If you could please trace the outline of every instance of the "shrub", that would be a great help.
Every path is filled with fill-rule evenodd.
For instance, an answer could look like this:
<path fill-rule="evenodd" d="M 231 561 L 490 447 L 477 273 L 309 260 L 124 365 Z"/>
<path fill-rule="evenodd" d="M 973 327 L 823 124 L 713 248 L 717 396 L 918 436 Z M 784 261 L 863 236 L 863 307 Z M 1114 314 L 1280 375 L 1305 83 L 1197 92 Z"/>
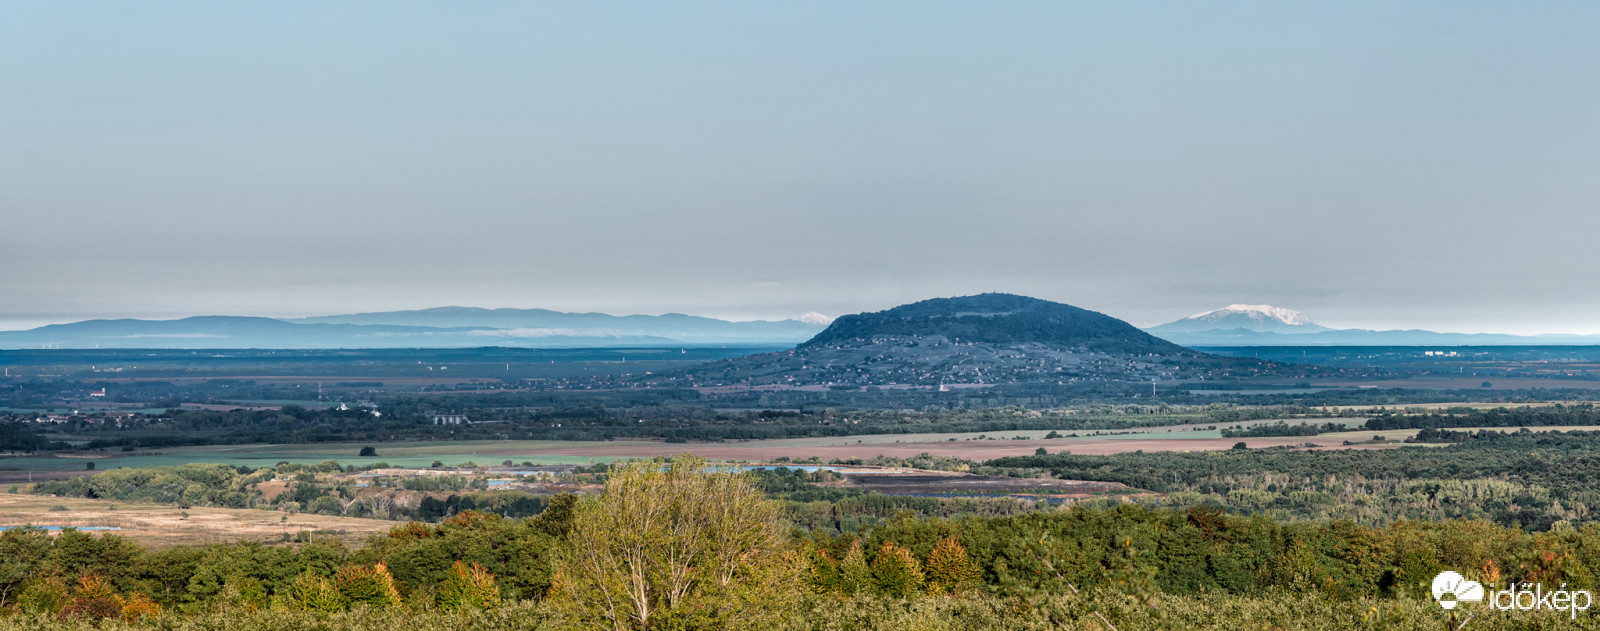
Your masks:
<path fill-rule="evenodd" d="M 296 609 L 324 612 L 334 612 L 343 610 L 346 606 L 341 592 L 328 578 L 309 570 L 297 577 L 291 587 L 289 597 Z"/>
<path fill-rule="evenodd" d="M 925 579 L 919 563 L 910 550 L 891 542 L 885 542 L 870 566 L 874 584 L 880 593 L 894 597 L 904 597 L 914 594 L 922 587 Z"/>
<path fill-rule="evenodd" d="M 125 599 L 122 610 L 123 619 L 129 621 L 136 621 L 143 618 L 159 615 L 160 611 L 160 605 L 141 593 L 135 592 Z"/>
<path fill-rule="evenodd" d="M 375 608 L 385 608 L 398 606 L 402 601 L 394 580 L 383 561 L 371 566 L 349 565 L 340 568 L 334 575 L 333 582 L 338 591 L 343 606 L 365 605 Z"/>
<path fill-rule="evenodd" d="M 78 598 L 115 598 L 114 589 L 101 577 L 94 575 L 83 575 L 79 580 L 74 596 Z"/>
<path fill-rule="evenodd" d="M 17 596 L 16 601 L 19 608 L 25 613 L 54 615 L 61 611 L 70 598 L 69 587 L 57 577 L 46 577 L 26 582 Z"/>
<path fill-rule="evenodd" d="M 419 539 L 427 539 L 434 536 L 437 532 L 432 528 L 419 522 L 412 521 L 407 523 L 390 528 L 387 533 L 387 537 L 398 540 Z"/>
<path fill-rule="evenodd" d="M 813 590 L 819 593 L 835 593 L 843 595 L 851 595 L 865 591 L 872 586 L 872 575 L 863 553 L 861 541 L 857 539 L 851 542 L 851 546 L 841 560 L 835 562 L 827 550 L 815 550 L 810 554 L 811 566 L 810 580 Z"/>
<path fill-rule="evenodd" d="M 60 611 L 59 618 L 63 620 L 78 618 L 93 620 L 100 620 L 122 616 L 123 605 L 118 599 L 110 598 L 75 598 Z"/>
<path fill-rule="evenodd" d="M 104 579 L 94 575 L 83 575 L 73 592 L 73 599 L 62 608 L 58 617 L 63 620 L 78 618 L 94 620 L 101 620 L 109 618 L 120 618 L 123 614 L 124 602 Z"/>
<path fill-rule="evenodd" d="M 500 591 L 494 575 L 477 563 L 468 564 L 458 559 L 451 568 L 450 575 L 440 586 L 438 593 L 439 606 L 448 611 L 458 611 L 470 609 L 488 609 L 500 605 Z"/>
<path fill-rule="evenodd" d="M 982 576 L 982 570 L 968 555 L 965 547 L 956 537 L 947 537 L 937 543 L 928 556 L 925 566 L 925 572 L 929 590 L 936 593 L 954 593 L 968 589 L 977 584 Z"/>

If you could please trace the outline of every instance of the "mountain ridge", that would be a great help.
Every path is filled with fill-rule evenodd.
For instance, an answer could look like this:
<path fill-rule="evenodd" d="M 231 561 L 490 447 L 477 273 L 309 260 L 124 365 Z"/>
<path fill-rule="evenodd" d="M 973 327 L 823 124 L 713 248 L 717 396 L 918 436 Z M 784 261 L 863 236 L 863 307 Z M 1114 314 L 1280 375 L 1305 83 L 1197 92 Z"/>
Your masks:
<path fill-rule="evenodd" d="M 340 348 L 446 348 L 496 346 L 543 348 L 705 345 L 778 346 L 799 343 L 822 329 L 822 325 L 795 320 L 735 322 L 682 314 L 615 316 L 604 314 L 569 314 L 548 310 L 493 310 L 468 307 L 445 307 L 427 310 L 284 319 L 249 316 L 194 316 L 169 320 L 99 319 L 48 325 L 20 331 L 0 331 L 0 348 L 182 348 L 193 349 L 260 348 L 311 349 Z M 498 312 L 499 322 L 483 316 Z"/>
<path fill-rule="evenodd" d="M 1148 329 L 1152 333 L 1192 333 L 1202 331 L 1241 329 L 1264 332 L 1291 333 L 1305 333 L 1331 330 L 1313 322 L 1301 312 L 1271 305 L 1232 304 L 1226 307 L 1200 313 Z"/>
<path fill-rule="evenodd" d="M 1541 335 L 1531 336 L 1507 334 L 1438 332 L 1420 329 L 1393 330 L 1335 329 L 1316 324 L 1300 312 L 1269 305 L 1251 305 L 1235 304 L 1145 329 L 1150 333 L 1169 341 L 1188 346 L 1402 346 L 1435 345 L 1444 346 L 1585 345 L 1600 344 L 1600 335 Z"/>

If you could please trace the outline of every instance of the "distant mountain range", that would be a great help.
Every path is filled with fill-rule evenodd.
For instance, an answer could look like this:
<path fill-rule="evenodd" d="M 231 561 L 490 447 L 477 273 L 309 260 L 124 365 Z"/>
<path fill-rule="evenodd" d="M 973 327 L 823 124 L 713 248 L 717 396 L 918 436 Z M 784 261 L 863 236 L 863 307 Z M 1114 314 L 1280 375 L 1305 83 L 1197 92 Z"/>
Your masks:
<path fill-rule="evenodd" d="M 834 321 L 813 312 L 788 320 L 739 322 L 679 314 L 618 316 L 601 313 L 571 313 L 540 309 L 493 309 L 453 307 L 284 319 L 234 316 L 202 316 L 171 320 L 106 319 L 45 326 L 23 331 L 0 331 L 0 349 L 48 348 L 155 348 L 180 349 L 279 348 L 285 349 L 514 347 L 519 348 L 591 348 L 693 346 L 802 346 L 814 349 L 869 335 L 904 339 L 933 336 L 1002 345 L 1036 343 L 1086 348 L 1094 352 L 1158 352 L 1111 323 L 1128 326 L 1119 320 L 1059 303 L 1038 302 L 1059 306 L 1049 321 L 1032 320 L 1033 308 L 944 312 L 956 300 L 956 306 L 986 305 L 1010 299 L 1036 300 L 1002 294 L 925 301 L 874 314 L 857 314 Z M 1266 305 L 1232 305 L 1147 329 L 1139 335 L 1184 346 L 1363 346 L 1600 345 L 1600 336 L 1469 334 L 1408 330 L 1333 329 L 1319 325 L 1297 311 Z M 1099 330 L 1103 337 L 1077 337 L 1091 330 Z M 1104 347 L 1114 338 L 1119 348 Z M 1072 319 L 1065 314 L 1083 312 Z"/>
<path fill-rule="evenodd" d="M 1110 316 L 1060 303 L 1007 294 L 982 295 L 926 300 L 879 312 L 842 316 L 813 338 L 792 350 L 721 360 L 655 375 L 648 380 L 665 386 L 877 386 L 910 385 L 952 387 L 1020 383 L 1099 384 L 1110 382 L 1136 382 L 1218 374 L 1229 369 L 1258 370 L 1267 362 L 1219 358 L 1170 343 Z"/>
<path fill-rule="evenodd" d="M 1422 330 L 1388 330 L 1334 329 L 1316 324 L 1298 311 L 1267 305 L 1248 305 L 1236 304 L 1146 329 L 1150 333 L 1172 342 L 1188 346 L 1409 346 L 1426 345 L 1449 346 L 1498 345 L 1600 345 L 1600 336 L 1562 335 L 1521 336 L 1517 335 L 1445 333 Z"/>
<path fill-rule="evenodd" d="M 441 348 L 493 346 L 532 348 L 619 347 L 697 345 L 746 345 L 783 346 L 803 342 L 827 326 L 826 319 L 813 313 L 791 320 L 736 322 L 681 314 L 616 316 L 598 313 L 566 313 L 540 309 L 485 309 L 462 307 L 444 307 L 434 309 L 283 319 L 225 316 L 205 316 L 171 320 L 94 320 L 41 327 L 24 331 L 0 331 L 0 348 L 173 348 L 198 349 L 255 348 L 311 349 L 344 348 Z"/>

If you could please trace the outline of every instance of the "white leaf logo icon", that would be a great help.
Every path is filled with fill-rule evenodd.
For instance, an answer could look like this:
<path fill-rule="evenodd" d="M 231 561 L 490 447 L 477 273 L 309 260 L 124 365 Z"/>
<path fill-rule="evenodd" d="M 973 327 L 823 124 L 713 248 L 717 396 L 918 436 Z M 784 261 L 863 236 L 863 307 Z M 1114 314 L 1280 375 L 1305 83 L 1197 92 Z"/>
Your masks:
<path fill-rule="evenodd" d="M 1444 609 L 1454 609 L 1459 601 L 1478 602 L 1484 598 L 1484 589 L 1480 582 L 1467 580 L 1463 575 L 1453 571 L 1440 572 L 1433 580 L 1431 587 L 1432 595 Z"/>

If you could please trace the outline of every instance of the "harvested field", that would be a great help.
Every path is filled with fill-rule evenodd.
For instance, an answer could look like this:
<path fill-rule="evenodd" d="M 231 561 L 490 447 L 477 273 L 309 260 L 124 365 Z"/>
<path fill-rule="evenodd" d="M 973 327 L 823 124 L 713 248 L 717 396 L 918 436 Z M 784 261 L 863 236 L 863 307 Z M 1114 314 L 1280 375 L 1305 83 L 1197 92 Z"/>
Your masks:
<path fill-rule="evenodd" d="M 36 470 L 0 469 L 0 484 L 28 484 L 36 481 L 55 480 L 60 480 L 87 475 L 91 475 L 97 471 L 84 470 L 81 463 L 75 463 L 76 467 L 69 469 L 46 469 Z M 0 458 L 0 467 L 6 463 L 21 460 L 10 458 Z M 72 466 L 68 464 L 64 466 Z"/>
<path fill-rule="evenodd" d="M 397 522 L 307 514 L 292 514 L 267 510 L 200 507 L 185 509 L 165 505 L 16 494 L 0 494 L 0 527 L 31 525 L 46 527 L 85 527 L 105 530 L 146 545 L 159 547 L 242 541 L 281 542 L 284 535 L 307 531 L 336 537 L 348 544 L 363 542 L 370 535 L 387 531 Z M 67 510 L 51 510 L 62 506 Z"/>
<path fill-rule="evenodd" d="M 398 468 L 426 469 L 436 460 L 452 467 L 467 462 L 495 466 L 509 459 L 520 468 L 523 461 L 539 465 L 585 465 L 621 459 L 694 453 L 718 461 L 770 462 L 784 456 L 798 461 L 813 457 L 826 461 L 856 458 L 867 460 L 877 456 L 912 457 L 925 453 L 979 461 L 1008 456 L 1031 455 L 1040 447 L 1051 453 L 1102 455 L 1131 452 L 1225 450 L 1242 441 L 1249 448 L 1286 447 L 1325 449 L 1387 449 L 1416 434 L 1416 430 L 1375 431 L 1358 428 L 1365 418 L 1329 419 L 1289 419 L 1290 424 L 1344 422 L 1355 429 L 1315 436 L 1227 438 L 1213 425 L 1190 424 L 1111 431 L 1079 431 L 1078 435 L 1046 439 L 1049 430 L 1021 430 L 978 433 L 891 434 L 699 443 L 673 443 L 645 440 L 617 441 L 494 440 L 379 443 L 377 456 L 356 456 L 363 443 L 225 445 L 175 448 L 131 454 L 113 453 L 98 454 L 97 469 L 161 466 L 188 463 L 216 463 L 252 467 L 270 466 L 283 461 L 301 463 L 336 460 L 345 465 L 366 465 L 384 462 Z M 85 474 L 83 459 L 48 455 L 0 458 L 0 480 L 12 483 Z M 1533 427 L 1534 431 L 1569 431 L 1597 429 L 1590 427 Z M 1371 445 L 1375 433 L 1383 435 L 1388 442 Z M 1278 420 L 1237 422 L 1244 427 Z M 1520 428 L 1491 428 L 1511 432 Z"/>
<path fill-rule="evenodd" d="M 783 456 L 799 459 L 815 456 L 824 460 L 857 458 L 868 459 L 880 455 L 906 458 L 926 453 L 978 461 L 1010 456 L 1030 455 L 1041 447 L 1052 453 L 1067 451 L 1076 454 L 1102 455 L 1138 451 L 1199 451 L 1228 449 L 1238 442 L 1245 442 L 1250 448 L 1313 445 L 1324 448 L 1344 447 L 1343 442 L 1371 439 L 1372 432 L 1347 432 L 1311 437 L 1229 438 L 1134 438 L 1118 436 L 1107 437 L 1017 440 L 941 441 L 862 442 L 844 441 L 831 445 L 793 444 L 788 440 L 754 441 L 743 443 L 664 443 L 600 444 L 590 447 L 544 451 L 539 455 L 582 456 L 610 458 L 652 457 L 691 453 L 718 460 L 768 461 Z M 1414 434 L 1413 431 L 1385 432 L 1386 437 L 1401 438 Z"/>

